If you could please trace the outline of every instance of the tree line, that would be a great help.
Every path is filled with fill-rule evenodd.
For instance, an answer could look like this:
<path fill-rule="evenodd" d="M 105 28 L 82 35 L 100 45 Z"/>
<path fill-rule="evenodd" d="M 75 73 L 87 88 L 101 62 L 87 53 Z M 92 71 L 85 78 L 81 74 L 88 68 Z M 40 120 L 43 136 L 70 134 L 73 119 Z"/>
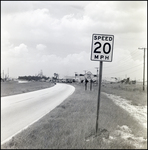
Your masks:
<path fill-rule="evenodd" d="M 43 79 L 46 80 L 51 79 L 49 77 L 43 76 L 19 76 L 18 79 L 23 80 L 32 81 L 30 80 L 38 81 Z"/>

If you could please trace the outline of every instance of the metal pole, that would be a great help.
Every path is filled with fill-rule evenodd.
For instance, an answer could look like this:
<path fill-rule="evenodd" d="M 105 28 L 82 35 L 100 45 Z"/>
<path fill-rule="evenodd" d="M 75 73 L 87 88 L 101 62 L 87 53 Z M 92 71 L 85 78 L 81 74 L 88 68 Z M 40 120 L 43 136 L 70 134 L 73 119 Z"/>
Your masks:
<path fill-rule="evenodd" d="M 92 78 L 90 81 L 90 91 L 92 91 Z"/>
<path fill-rule="evenodd" d="M 144 49 L 144 55 L 143 68 L 143 92 L 145 89 L 145 52 L 146 48 L 137 48 L 140 49 Z"/>
<path fill-rule="evenodd" d="M 98 67 L 94 67 L 97 69 L 97 82 L 96 82 L 98 85 Z"/>
<path fill-rule="evenodd" d="M 99 74 L 99 78 L 98 91 L 98 99 L 97 108 L 97 112 L 96 125 L 96 133 L 97 135 L 98 127 L 99 113 L 100 104 L 100 100 L 101 88 L 102 75 L 102 71 L 103 63 L 104 62 L 100 61 L 100 65 Z"/>
<path fill-rule="evenodd" d="M 144 49 L 144 58 L 143 71 L 143 92 L 145 89 L 145 47 Z"/>
<path fill-rule="evenodd" d="M 9 67 L 8 69 L 8 79 L 9 77 Z"/>
<path fill-rule="evenodd" d="M 4 79 L 4 69 L 3 71 L 3 81 Z"/>
<path fill-rule="evenodd" d="M 75 72 L 75 81 L 76 79 L 76 73 L 78 72 Z"/>

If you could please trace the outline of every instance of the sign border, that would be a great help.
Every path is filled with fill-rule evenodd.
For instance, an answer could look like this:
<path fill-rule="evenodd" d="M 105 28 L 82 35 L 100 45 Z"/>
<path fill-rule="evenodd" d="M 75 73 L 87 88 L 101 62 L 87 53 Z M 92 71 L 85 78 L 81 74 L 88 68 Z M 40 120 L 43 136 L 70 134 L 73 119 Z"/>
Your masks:
<path fill-rule="evenodd" d="M 96 33 L 92 34 L 92 38 L 91 51 L 91 61 L 99 61 L 108 62 L 112 62 L 113 58 L 113 54 L 114 40 L 114 35 L 104 34 L 94 34 Z M 109 36 L 113 36 L 112 50 L 111 59 L 110 61 L 100 60 L 94 60 L 92 59 L 92 55 L 93 41 L 93 36 L 96 35 L 102 35 Z"/>

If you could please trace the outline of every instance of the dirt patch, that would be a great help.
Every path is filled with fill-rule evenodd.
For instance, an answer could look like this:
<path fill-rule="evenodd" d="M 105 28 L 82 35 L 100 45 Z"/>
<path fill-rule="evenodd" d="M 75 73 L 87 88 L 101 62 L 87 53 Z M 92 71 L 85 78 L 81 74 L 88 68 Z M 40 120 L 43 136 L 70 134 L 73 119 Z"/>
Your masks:
<path fill-rule="evenodd" d="M 115 101 L 115 105 L 116 104 L 127 111 L 127 113 L 128 111 L 130 115 L 137 119 L 144 128 L 147 128 L 147 106 L 138 106 L 132 105 L 132 102 L 128 100 L 124 99 L 119 96 L 116 96 L 111 94 L 103 93 L 104 94 L 109 98 L 113 100 L 114 103 Z"/>
<path fill-rule="evenodd" d="M 99 128 L 97 132 L 96 134 L 96 132 L 92 134 L 85 138 L 86 141 L 92 141 L 97 138 L 101 138 L 104 139 L 102 138 L 108 139 L 109 137 L 109 131 L 107 129 L 103 129 Z"/>
<path fill-rule="evenodd" d="M 138 149 L 136 148 L 145 149 L 147 148 L 147 139 L 146 139 L 142 137 L 137 137 L 133 134 L 131 129 L 127 126 L 126 125 L 120 126 L 118 125 L 115 131 L 111 132 L 110 135 L 108 139 L 104 139 L 104 141 L 108 142 L 111 148 L 116 148 L 114 147 L 118 148 L 125 147 L 125 145 L 129 145 L 126 147 L 136 149 Z"/>

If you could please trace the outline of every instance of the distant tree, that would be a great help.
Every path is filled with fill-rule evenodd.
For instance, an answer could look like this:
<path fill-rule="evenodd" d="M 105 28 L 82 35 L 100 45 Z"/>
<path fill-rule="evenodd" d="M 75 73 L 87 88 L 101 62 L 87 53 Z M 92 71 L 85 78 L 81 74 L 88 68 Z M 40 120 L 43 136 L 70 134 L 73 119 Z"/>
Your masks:
<path fill-rule="evenodd" d="M 38 81 L 39 81 L 43 79 L 48 80 L 49 78 L 50 77 L 42 76 L 43 77 L 39 76 L 32 76 L 28 75 L 30 76 L 19 76 L 18 79 L 22 80 L 33 81 L 31 80 Z"/>

